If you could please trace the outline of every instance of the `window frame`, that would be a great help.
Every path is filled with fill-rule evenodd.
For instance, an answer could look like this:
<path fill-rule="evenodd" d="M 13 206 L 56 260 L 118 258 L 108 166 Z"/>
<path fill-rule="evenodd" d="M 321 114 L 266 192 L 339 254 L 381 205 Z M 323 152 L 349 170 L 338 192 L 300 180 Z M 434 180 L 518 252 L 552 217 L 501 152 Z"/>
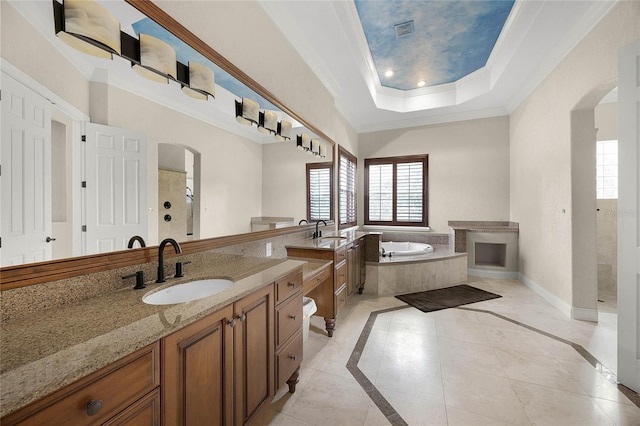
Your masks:
<path fill-rule="evenodd" d="M 317 163 L 306 163 L 306 177 L 307 207 L 307 213 L 306 220 L 310 222 L 318 220 L 334 220 L 334 188 L 333 184 L 334 180 L 334 174 L 333 161 Z M 330 208 L 330 217 L 327 219 L 311 219 L 311 204 L 310 171 L 314 169 L 326 169 L 327 167 L 329 170 L 329 176 L 330 198 L 329 202 Z"/>
<path fill-rule="evenodd" d="M 337 164 L 338 172 L 338 228 L 341 229 L 356 226 L 357 224 L 357 158 L 352 154 L 341 146 L 338 146 L 338 166 Z M 353 191 L 351 194 L 347 194 L 348 199 L 350 198 L 353 202 L 354 207 L 353 210 L 353 216 L 350 216 L 348 211 L 346 212 L 347 218 L 347 222 L 342 222 L 343 205 L 342 207 L 341 197 L 342 169 L 341 165 L 343 156 L 350 162 L 354 164 L 353 187 Z"/>
<path fill-rule="evenodd" d="M 429 197 L 428 190 L 428 153 L 421 155 L 413 155 L 390 157 L 371 158 L 365 159 L 364 180 L 364 212 L 365 216 L 364 221 L 364 225 L 383 226 L 395 226 L 424 227 L 428 227 L 428 201 Z M 423 193 L 422 206 L 423 217 L 421 222 L 403 222 L 397 220 L 397 164 L 408 163 L 415 163 L 422 162 L 423 166 L 422 195 Z M 393 208 L 393 220 L 389 221 L 375 221 L 369 220 L 369 209 L 370 205 L 369 190 L 369 165 L 381 165 L 383 164 L 393 164 L 393 192 L 392 196 Z"/>

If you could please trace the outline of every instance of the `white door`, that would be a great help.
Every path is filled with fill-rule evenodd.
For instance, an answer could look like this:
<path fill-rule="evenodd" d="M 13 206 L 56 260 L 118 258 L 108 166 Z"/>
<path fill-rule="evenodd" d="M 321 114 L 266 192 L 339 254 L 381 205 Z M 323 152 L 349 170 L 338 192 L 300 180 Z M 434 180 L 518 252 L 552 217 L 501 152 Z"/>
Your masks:
<path fill-rule="evenodd" d="M 640 39 L 620 50 L 619 57 L 618 85 L 619 101 L 619 165 L 618 234 L 618 381 L 637 392 L 640 392 L 640 209 Z"/>
<path fill-rule="evenodd" d="M 145 136 L 125 129 L 87 123 L 85 129 L 86 133 L 84 179 L 86 187 L 82 189 L 85 209 L 84 222 L 87 230 L 83 234 L 83 254 L 102 253 L 126 249 L 129 238 L 137 234 L 148 241 L 147 182 L 147 145 Z"/>
<path fill-rule="evenodd" d="M 0 155 L 1 205 L 0 210 L 1 232 L 0 265 L 5 266 L 50 260 L 52 256 L 52 240 L 46 241 L 51 234 L 51 107 L 48 101 L 6 74 L 2 72 L 1 113 L 1 138 Z"/>

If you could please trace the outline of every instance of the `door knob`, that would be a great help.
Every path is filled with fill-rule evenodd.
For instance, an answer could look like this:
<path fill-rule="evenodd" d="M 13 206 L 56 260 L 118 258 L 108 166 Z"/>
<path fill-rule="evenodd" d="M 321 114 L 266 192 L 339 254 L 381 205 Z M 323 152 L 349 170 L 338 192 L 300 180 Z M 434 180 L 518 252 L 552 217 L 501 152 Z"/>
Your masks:
<path fill-rule="evenodd" d="M 52 238 L 48 236 L 45 241 L 48 243 L 52 241 L 56 241 L 56 239 L 54 238 Z"/>

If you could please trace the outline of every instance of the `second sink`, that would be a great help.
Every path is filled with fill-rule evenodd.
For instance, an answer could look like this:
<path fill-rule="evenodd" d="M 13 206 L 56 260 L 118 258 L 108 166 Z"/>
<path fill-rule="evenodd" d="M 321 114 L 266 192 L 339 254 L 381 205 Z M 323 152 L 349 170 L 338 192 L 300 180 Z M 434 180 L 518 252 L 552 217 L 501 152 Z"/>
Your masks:
<path fill-rule="evenodd" d="M 165 289 L 146 295 L 142 299 L 144 303 L 155 305 L 162 305 L 182 303 L 200 299 L 214 295 L 230 287 L 234 281 L 223 279 L 207 279 L 205 280 L 192 281 L 187 283 L 174 285 Z"/>

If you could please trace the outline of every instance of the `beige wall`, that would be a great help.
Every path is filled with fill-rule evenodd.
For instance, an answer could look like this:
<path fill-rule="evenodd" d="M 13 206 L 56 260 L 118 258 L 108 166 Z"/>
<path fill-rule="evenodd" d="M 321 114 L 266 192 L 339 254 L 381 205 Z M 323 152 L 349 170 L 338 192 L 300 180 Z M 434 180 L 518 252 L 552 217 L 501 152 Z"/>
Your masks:
<path fill-rule="evenodd" d="M 7 2 L 3 1 L 0 3 L 1 11 L 1 22 L 2 34 L 0 38 L 0 45 L 2 58 L 21 70 L 42 85 L 48 88 L 54 93 L 64 99 L 85 115 L 89 115 L 89 81 L 68 61 L 34 28 Z"/>
<path fill-rule="evenodd" d="M 594 28 L 511 115 L 510 132 L 511 187 L 510 192 L 511 220 L 520 222 L 520 272 L 524 281 L 565 312 L 585 310 L 588 316 L 596 307 L 595 266 L 596 262 L 595 205 L 595 171 L 590 151 L 595 149 L 595 131 L 583 127 L 593 124 L 593 109 L 600 99 L 615 86 L 617 67 L 617 50 L 640 36 L 640 2 L 620 1 Z"/>
<path fill-rule="evenodd" d="M 157 206 L 158 188 L 157 167 L 151 166 L 158 161 L 158 143 L 183 145 L 200 154 L 202 165 L 201 169 L 200 214 L 200 237 L 202 238 L 250 232 L 250 216 L 261 216 L 262 188 L 262 150 L 261 145 L 165 107 L 151 102 L 110 85 L 109 90 L 109 125 L 138 131 L 147 135 L 149 165 L 148 206 Z M 158 235 L 157 212 L 149 215 L 149 230 L 150 244 L 157 244 L 153 237 Z M 139 115 L 138 111 L 147 111 Z"/>
<path fill-rule="evenodd" d="M 364 158 L 370 158 L 419 154 L 429 154 L 429 224 L 434 232 L 448 233 L 448 220 L 487 220 L 494 221 L 509 220 L 509 117 L 499 117 L 403 129 L 359 134 L 359 186 L 358 190 L 359 220 L 364 223 Z"/>

